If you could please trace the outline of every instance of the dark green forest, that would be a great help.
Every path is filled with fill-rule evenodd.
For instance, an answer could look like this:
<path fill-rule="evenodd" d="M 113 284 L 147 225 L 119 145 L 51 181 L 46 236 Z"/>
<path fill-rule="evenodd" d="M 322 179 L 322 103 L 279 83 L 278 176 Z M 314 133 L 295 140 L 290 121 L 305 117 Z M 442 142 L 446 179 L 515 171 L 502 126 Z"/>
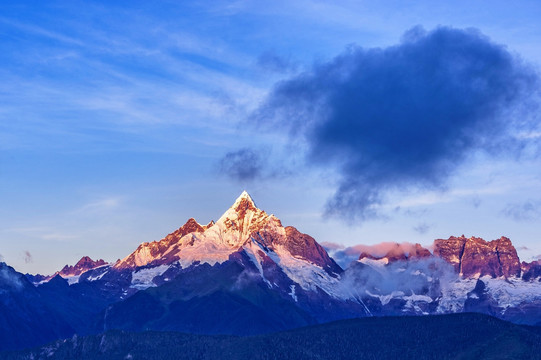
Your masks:
<path fill-rule="evenodd" d="M 541 359 L 541 328 L 513 324 L 482 314 L 465 313 L 460 314 L 414 317 L 380 317 L 346 320 L 271 334 L 244 337 L 195 335 L 170 332 L 138 332 L 110 331 L 103 334 L 60 340 L 38 349 L 0 354 L 0 358 L 5 360 L 26 359 L 139 359 L 151 360 L 190 359 L 393 359 Z"/>

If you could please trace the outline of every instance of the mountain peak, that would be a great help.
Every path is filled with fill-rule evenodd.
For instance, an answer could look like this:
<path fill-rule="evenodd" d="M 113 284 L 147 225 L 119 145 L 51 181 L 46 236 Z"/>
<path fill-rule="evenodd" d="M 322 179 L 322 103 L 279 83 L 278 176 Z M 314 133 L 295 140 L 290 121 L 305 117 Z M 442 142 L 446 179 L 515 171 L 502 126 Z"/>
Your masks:
<path fill-rule="evenodd" d="M 510 239 L 502 236 L 500 239 L 489 241 L 474 236 L 467 238 L 463 235 L 459 237 L 452 236 L 448 239 L 436 239 L 434 242 L 434 255 L 440 257 L 449 263 L 453 265 L 456 271 L 465 277 L 476 278 L 486 275 L 492 276 L 493 278 L 502 276 L 506 277 L 516 276 L 520 276 L 521 272 L 521 267 L 517 252 Z"/>
<path fill-rule="evenodd" d="M 256 205 L 252 198 L 246 190 L 245 189 L 235 201 L 232 207 L 234 209 L 236 209 L 243 206 L 240 204 L 246 204 L 251 207 L 256 208 L 258 207 Z"/>
<path fill-rule="evenodd" d="M 266 222 L 269 218 L 269 215 L 264 211 L 258 208 L 249 194 L 244 190 L 239 197 L 235 201 L 233 205 L 218 219 L 217 224 L 226 231 L 231 231 L 238 232 L 240 236 L 235 243 L 239 242 L 238 245 L 248 238 L 251 233 L 260 229 Z"/>
<path fill-rule="evenodd" d="M 88 270 L 98 267 L 103 266 L 107 264 L 103 259 L 101 259 L 94 261 L 89 256 L 84 256 L 73 266 L 66 265 L 62 270 L 53 275 L 67 276 L 66 277 L 79 275 Z"/>

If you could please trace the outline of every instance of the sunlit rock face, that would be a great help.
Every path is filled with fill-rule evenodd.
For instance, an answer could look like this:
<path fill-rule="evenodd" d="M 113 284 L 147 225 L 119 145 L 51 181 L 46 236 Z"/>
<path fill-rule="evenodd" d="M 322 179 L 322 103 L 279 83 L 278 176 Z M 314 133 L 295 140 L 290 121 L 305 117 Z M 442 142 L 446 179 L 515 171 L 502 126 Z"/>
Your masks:
<path fill-rule="evenodd" d="M 468 238 L 463 236 L 457 237 L 452 236 L 448 239 L 437 239 L 434 243 L 434 255 L 441 258 L 454 266 L 455 270 L 464 277 L 481 277 L 487 275 L 494 277 L 518 277 L 521 273 L 521 265 L 516 250 L 509 239 L 505 237 L 491 241 L 486 241 L 481 238 L 474 237 Z"/>
<path fill-rule="evenodd" d="M 452 236 L 448 239 L 438 239 L 434 241 L 434 255 L 439 257 L 451 264 L 452 264 L 456 272 L 461 272 L 462 258 L 464 252 L 465 244 L 467 240 L 464 236 L 456 237 Z"/>
<path fill-rule="evenodd" d="M 201 233 L 214 224 L 212 222 L 205 226 L 200 225 L 194 218 L 189 218 L 185 224 L 159 241 L 141 243 L 135 251 L 119 262 L 115 264 L 115 268 L 120 269 L 133 269 L 139 266 L 144 266 L 157 259 L 162 259 L 161 263 L 165 263 L 174 261 L 177 259 L 171 251 L 179 242 L 181 238 L 190 233 Z M 171 253 L 168 257 L 166 253 Z"/>
<path fill-rule="evenodd" d="M 107 264 L 104 260 L 100 259 L 95 261 L 88 256 L 84 256 L 73 266 L 66 265 L 58 274 L 63 277 L 76 276 L 81 274 L 91 269 L 98 267 L 103 266 Z"/>

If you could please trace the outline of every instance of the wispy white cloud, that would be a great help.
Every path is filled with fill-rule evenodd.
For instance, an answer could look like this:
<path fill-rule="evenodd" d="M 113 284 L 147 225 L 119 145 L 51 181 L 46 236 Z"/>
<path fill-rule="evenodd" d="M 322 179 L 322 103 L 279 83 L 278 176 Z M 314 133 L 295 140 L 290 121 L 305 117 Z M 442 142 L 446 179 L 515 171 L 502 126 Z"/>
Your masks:
<path fill-rule="evenodd" d="M 17 21 L 0 16 L 0 22 L 6 25 L 21 31 L 27 33 L 44 37 L 54 40 L 72 45 L 82 46 L 83 42 L 75 38 L 38 26 L 34 24 L 25 23 Z"/>
<path fill-rule="evenodd" d="M 530 132 L 524 132 L 517 135 L 519 138 L 526 139 L 536 139 L 541 138 L 541 131 L 534 131 Z"/>
<path fill-rule="evenodd" d="M 3 17 L 0 21 L 5 26 L 33 36 L 45 37 L 62 43 L 60 47 L 37 41 L 33 47 L 23 48 L 10 55 L 16 63 L 18 55 L 26 66 L 18 66 L 17 72 L 4 67 L 2 76 L 4 80 L 0 86 L 0 97 L 5 105 L 0 112 L 0 118 L 7 120 L 17 118 L 17 123 L 0 130 L 3 148 L 50 149 L 94 151 L 109 145 L 117 149 L 182 152 L 182 142 L 173 148 L 167 141 L 154 141 L 149 133 L 181 136 L 192 129 L 208 129 L 207 133 L 201 132 L 200 143 L 215 143 L 214 134 L 232 134 L 237 120 L 257 105 L 266 90 L 245 72 L 254 58 L 226 42 L 179 25 L 130 9 L 116 8 L 114 12 L 129 20 L 121 23 L 111 16 L 109 8 L 97 5 L 89 5 L 88 14 L 102 15 L 103 26 L 96 27 L 89 23 L 68 16 L 37 24 Z M 27 76 L 34 62 L 40 69 L 40 77 Z M 141 28 L 149 30 L 135 35 L 134 31 Z M 130 136 L 114 136 L 123 133 Z"/>
<path fill-rule="evenodd" d="M 74 240 L 79 238 L 79 236 L 73 233 L 63 232 L 58 229 L 51 226 L 43 226 L 39 227 L 22 227 L 6 228 L 0 231 L 0 233 L 9 234 L 14 234 L 22 237 L 28 239 L 35 239 L 59 242 Z"/>
<path fill-rule="evenodd" d="M 76 210 L 75 213 L 100 213 L 116 209 L 121 206 L 123 200 L 119 197 L 109 197 L 97 200 L 85 204 Z"/>

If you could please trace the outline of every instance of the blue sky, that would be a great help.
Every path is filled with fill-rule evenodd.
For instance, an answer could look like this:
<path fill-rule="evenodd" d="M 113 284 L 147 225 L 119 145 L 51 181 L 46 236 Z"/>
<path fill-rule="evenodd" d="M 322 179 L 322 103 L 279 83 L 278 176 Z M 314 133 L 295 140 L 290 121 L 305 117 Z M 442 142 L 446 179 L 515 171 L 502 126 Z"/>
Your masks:
<path fill-rule="evenodd" d="M 334 242 L 349 246 L 387 241 L 431 243 L 433 239 L 462 234 L 492 239 L 508 235 L 525 261 L 541 254 L 541 161 L 538 155 L 539 123 L 534 98 L 526 114 L 509 107 L 501 119 L 503 125 L 527 117 L 528 129 L 503 127 L 499 135 L 513 134 L 521 139 L 522 151 L 486 152 L 483 146 L 470 146 L 426 187 L 426 178 L 408 178 L 408 185 L 397 182 L 378 187 L 379 202 L 348 208 L 341 203 L 342 212 L 328 212 L 330 202 L 345 181 L 356 189 L 371 183 L 364 181 L 365 167 L 349 173 L 343 161 L 315 155 L 315 148 L 329 143 L 313 141 L 309 131 L 292 137 L 290 122 L 282 119 L 260 127 L 260 109 L 281 94 L 276 84 L 291 84 L 307 73 L 317 80 L 317 66 L 328 66 L 337 55 L 364 50 L 399 46 L 406 31 L 421 25 L 429 35 L 440 25 L 459 31 L 473 26 L 483 34 L 483 43 L 505 46 L 520 74 L 519 56 L 534 74 L 541 64 L 541 5 L 535 1 L 482 1 L 360 2 L 356 1 L 194 2 L 130 2 L 29 1 L 1 3 L 0 14 L 0 256 L 19 271 L 49 273 L 86 255 L 111 261 L 129 254 L 140 242 L 156 240 L 182 225 L 190 216 L 203 223 L 218 218 L 245 188 L 260 207 L 278 216 L 285 225 L 293 225 L 322 242 Z M 306 92 L 284 93 L 302 102 Z M 228 168 L 232 160 L 241 160 L 241 168 Z M 375 216 L 367 216 L 366 208 L 375 210 Z M 228 159 L 225 154 L 244 155 Z M 299 117 L 301 125 L 309 120 Z"/>

